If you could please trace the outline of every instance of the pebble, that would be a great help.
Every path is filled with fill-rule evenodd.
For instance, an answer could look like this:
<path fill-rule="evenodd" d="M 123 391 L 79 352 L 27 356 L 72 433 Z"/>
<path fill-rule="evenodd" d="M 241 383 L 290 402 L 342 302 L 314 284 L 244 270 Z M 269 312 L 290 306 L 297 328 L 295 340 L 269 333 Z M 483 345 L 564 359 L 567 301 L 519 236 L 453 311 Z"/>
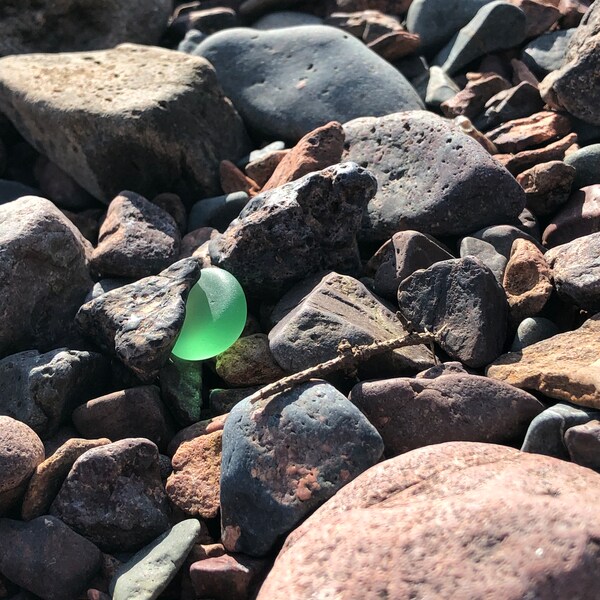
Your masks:
<path fill-rule="evenodd" d="M 512 225 L 500 225 L 485 228 L 473 233 L 472 237 L 486 242 L 492 245 L 496 251 L 509 260 L 514 243 L 517 239 L 521 239 L 529 241 L 539 249 L 545 251 L 542 245 L 534 238 L 527 233 Z"/>
<path fill-rule="evenodd" d="M 192 206 L 188 220 L 188 231 L 193 231 L 201 227 L 213 227 L 223 232 L 239 214 L 248 202 L 249 198 L 248 194 L 242 191 L 211 198 L 207 198 L 196 203 Z"/>
<path fill-rule="evenodd" d="M 574 185 L 576 189 L 600 183 L 600 144 L 591 144 L 580 149 L 572 153 L 565 157 L 565 163 L 576 170 Z"/>
<path fill-rule="evenodd" d="M 185 427 L 201 420 L 201 413 L 203 406 L 203 400 L 202 396 L 203 384 L 202 361 L 187 361 L 171 355 L 160 371 L 159 380 L 162 399 L 179 425 Z"/>
<path fill-rule="evenodd" d="M 582 466 L 592 469 L 596 471 L 600 471 L 599 451 L 600 451 L 600 422 L 596 419 L 583 424 L 570 427 L 565 433 L 564 439 L 571 461 Z"/>
<path fill-rule="evenodd" d="M 517 352 L 528 346 L 549 338 L 559 333 L 557 325 L 548 319 L 541 317 L 527 317 L 519 325 L 512 344 L 510 348 L 511 352 Z"/>
<path fill-rule="evenodd" d="M 537 75 L 544 76 L 551 72 L 561 68 L 570 39 L 574 33 L 576 29 L 562 29 L 544 33 L 527 44 L 523 50 L 521 56 L 526 65 L 532 69 Z"/>

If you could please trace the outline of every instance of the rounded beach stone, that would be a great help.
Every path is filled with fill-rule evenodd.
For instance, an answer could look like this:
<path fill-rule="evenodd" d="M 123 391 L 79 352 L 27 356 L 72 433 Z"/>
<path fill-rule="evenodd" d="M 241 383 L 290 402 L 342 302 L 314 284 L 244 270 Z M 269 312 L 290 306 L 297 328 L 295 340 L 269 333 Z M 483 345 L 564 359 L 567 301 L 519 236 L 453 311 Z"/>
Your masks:
<path fill-rule="evenodd" d="M 564 162 L 572 167 L 576 170 L 574 185 L 576 189 L 600 183 L 600 144 L 591 144 L 573 152 L 566 156 Z"/>
<path fill-rule="evenodd" d="M 586 423 L 569 428 L 566 432 L 564 438 L 565 445 L 572 461 L 582 466 L 590 468 L 596 471 L 600 471 L 600 421 L 594 420 Z"/>
<path fill-rule="evenodd" d="M 530 317 L 523 320 L 518 327 L 511 347 L 511 351 L 519 351 L 525 347 L 541 341 L 559 333 L 559 328 L 551 320 L 541 317 Z"/>

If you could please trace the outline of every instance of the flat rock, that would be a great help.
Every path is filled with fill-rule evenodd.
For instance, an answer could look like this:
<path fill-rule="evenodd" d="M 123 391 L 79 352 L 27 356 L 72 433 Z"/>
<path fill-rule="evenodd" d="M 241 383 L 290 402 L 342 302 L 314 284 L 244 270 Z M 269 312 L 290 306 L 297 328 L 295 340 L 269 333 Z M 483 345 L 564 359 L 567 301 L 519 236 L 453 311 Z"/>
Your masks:
<path fill-rule="evenodd" d="M 7 416 L 0 416 L 0 471 L 2 475 L 0 481 L 0 515 L 5 513 L 22 495 L 29 479 L 38 465 L 44 460 L 45 454 L 43 444 L 35 432 L 25 424 Z"/>
<path fill-rule="evenodd" d="M 202 394 L 203 384 L 202 361 L 192 361 L 182 360 L 172 355 L 160 371 L 159 382 L 161 390 L 161 397 L 179 424 L 185 427 L 201 420 L 201 412 L 203 404 Z"/>
<path fill-rule="evenodd" d="M 525 347 L 554 336 L 560 332 L 556 324 L 544 317 L 527 317 L 518 326 L 511 348 L 511 352 L 517 352 Z"/>
<path fill-rule="evenodd" d="M 274 314 L 290 309 L 269 332 L 269 346 L 277 363 L 287 372 L 297 372 L 339 356 L 338 346 L 345 339 L 353 346 L 383 341 L 404 335 L 406 331 L 392 310 L 380 302 L 364 285 L 354 278 L 334 273 L 330 273 L 291 290 L 274 309 Z M 410 373 L 432 366 L 432 356 L 426 347 L 422 345 L 395 350 L 388 356 L 379 356 L 369 364 L 362 365 L 362 370 L 378 370 L 385 368 L 404 373 Z"/>
<path fill-rule="evenodd" d="M 551 72 L 561 68 L 570 40 L 576 29 L 561 29 L 554 31 L 544 33 L 527 44 L 523 50 L 521 56 L 526 65 L 534 71 L 537 75 L 544 76 Z"/>
<path fill-rule="evenodd" d="M 579 189 L 591 185 L 600 183 L 600 144 L 597 143 L 586 146 L 569 154 L 565 159 L 565 163 L 575 168 L 576 174 L 574 184 L 575 188 Z"/>
<path fill-rule="evenodd" d="M 204 60 L 161 48 L 126 44 L 112 49 L 85 53 L 39 54 L 6 57 L 0 61 L 0 109 L 14 124 L 28 142 L 62 169 L 93 196 L 107 203 L 122 190 L 133 190 L 149 199 L 164 191 L 175 192 L 186 201 L 219 193 L 218 167 L 222 159 L 238 159 L 249 150 L 243 123 L 229 101 L 225 98 L 210 64 Z"/>
<path fill-rule="evenodd" d="M 72 338 L 75 332 L 72 324 L 74 316 L 93 283 L 89 275 L 87 258 L 92 248 L 72 223 L 49 201 L 38 197 L 28 196 L 0 206 L 0 312 L 3 316 L 3 325 L 0 334 L 0 356 L 34 348 L 42 351 L 49 350 Z"/>
<path fill-rule="evenodd" d="M 451 118 L 459 116 L 464 116 L 470 119 L 474 119 L 483 111 L 488 100 L 500 92 L 509 89 L 511 86 L 510 82 L 499 75 L 495 73 L 489 73 L 469 72 L 466 74 L 467 80 L 466 86 L 451 98 L 443 102 L 440 107 L 445 117 Z"/>
<path fill-rule="evenodd" d="M 153 542 L 134 555 L 129 561 L 118 567 L 111 581 L 109 589 L 113 600 L 155 600 L 164 590 L 180 569 L 200 534 L 201 530 L 200 522 L 195 519 L 188 519 L 178 523 L 168 531 L 164 533 Z"/>
<path fill-rule="evenodd" d="M 367 171 L 352 163 L 344 163 L 307 175 L 300 179 L 255 197 L 221 236 L 211 241 L 209 247 L 212 264 L 233 273 L 250 296 L 277 296 L 292 284 L 314 272 L 331 269 L 354 273 L 360 266 L 356 237 L 365 207 L 376 191 L 376 179 Z"/>
<path fill-rule="evenodd" d="M 283 149 L 279 150 L 275 150 L 267 154 L 248 163 L 245 167 L 245 171 L 247 175 L 259 184 L 257 185 L 264 186 L 272 175 L 281 161 L 289 154 L 290 150 Z"/>
<path fill-rule="evenodd" d="M 181 235 L 175 219 L 163 209 L 134 192 L 123 191 L 110 203 L 106 216 L 99 230 L 98 244 L 92 255 L 91 262 L 92 268 L 103 277 L 140 278 L 156 274 L 177 260 L 180 248 Z"/>
<path fill-rule="evenodd" d="M 105 0 L 100 3 L 90 0 L 69 0 L 40 4 L 32 0 L 6 0 L 0 8 L 0 56 L 38 52 L 70 52 L 108 48 L 123 42 L 131 42 L 154 45 L 158 43 L 167 26 L 172 7 L 171 0 L 135 0 L 124 5 L 117 0 Z"/>
<path fill-rule="evenodd" d="M 189 257 L 174 264 L 158 275 L 145 278 L 101 295 L 83 305 L 76 316 L 77 323 L 83 333 L 92 338 L 103 350 L 115 355 L 144 381 L 151 381 L 168 359 L 184 321 L 187 295 L 200 276 L 200 267 L 195 259 Z"/>
<path fill-rule="evenodd" d="M 55 515 L 76 531 L 95 543 L 105 552 L 124 552 L 137 550 L 154 539 L 169 528 L 169 506 L 160 477 L 158 451 L 157 447 L 150 441 L 142 438 L 131 438 L 88 450 L 76 460 L 51 507 L 51 514 Z"/>
<path fill-rule="evenodd" d="M 36 467 L 30 480 L 22 503 L 21 514 L 23 520 L 28 521 L 48 513 L 49 509 L 61 486 L 68 474 L 76 459 L 90 449 L 108 444 L 112 441 L 105 438 L 92 440 L 77 438 L 71 438 L 63 444 L 45 460 Z"/>
<path fill-rule="evenodd" d="M 314 25 L 264 31 L 242 28 L 226 30 L 213 35 L 198 45 L 193 54 L 207 58 L 215 67 L 220 83 L 248 126 L 266 138 L 287 140 L 295 142 L 308 132 L 331 121 L 345 122 L 358 117 L 369 115 L 379 116 L 393 112 L 421 108 L 422 103 L 416 92 L 401 73 L 355 38 L 335 28 L 321 25 Z"/>
<path fill-rule="evenodd" d="M 45 515 L 27 523 L 9 519 L 0 519 L 0 572 L 22 588 L 45 600 L 63 600 L 67 598 L 77 598 L 100 570 L 102 563 L 102 556 L 100 551 L 94 544 L 75 532 L 56 517 Z"/>
<path fill-rule="evenodd" d="M 490 362 L 501 353 L 507 333 L 508 306 L 505 294 L 491 270 L 475 257 L 442 261 L 425 270 L 418 271 L 401 283 L 398 292 L 398 303 L 405 317 L 419 328 L 425 328 L 437 335 L 437 342 L 450 357 L 459 360 L 469 367 L 480 367 Z"/>
<path fill-rule="evenodd" d="M 600 314 L 587 320 L 579 329 L 560 334 L 522 349 L 518 352 L 511 352 L 502 356 L 489 366 L 487 370 L 488 376 L 511 384 L 519 388 L 538 391 L 551 398 L 568 401 L 578 405 L 600 408 L 600 368 L 597 364 L 600 350 Z"/>
<path fill-rule="evenodd" d="M 390 457 L 424 446 L 451 441 L 466 441 L 494 443 L 512 445 L 522 440 L 532 419 L 542 412 L 544 406 L 530 394 L 514 387 L 488 378 L 465 374 L 443 374 L 433 379 L 418 379 L 400 378 L 360 383 L 353 388 L 349 397 L 377 429 L 384 440 L 386 456 Z"/>
<path fill-rule="evenodd" d="M 526 19 L 526 25 L 525 38 L 529 39 L 543 34 L 554 26 L 562 16 L 562 14 L 558 7 L 560 0 L 551 0 L 548 2 L 536 0 L 507 0 L 512 4 L 518 7 L 525 13 Z"/>
<path fill-rule="evenodd" d="M 324 382 L 312 381 L 254 405 L 245 400 L 235 406 L 226 421 L 223 433 L 223 453 L 221 483 L 221 506 L 222 540 L 227 550 L 257 556 L 266 555 L 281 537 L 297 526 L 300 521 L 355 477 L 378 461 L 383 450 L 383 443 L 378 433 L 357 408 L 332 386 Z"/>
<path fill-rule="evenodd" d="M 459 249 L 460 257 L 472 256 L 478 259 L 492 271 L 498 283 L 502 284 L 506 267 L 508 261 L 506 257 L 497 251 L 495 247 L 489 242 L 474 237 L 468 236 L 461 240 Z"/>
<path fill-rule="evenodd" d="M 594 472 L 563 461 L 488 444 L 453 442 L 419 449 L 375 466 L 340 491 L 289 536 L 258 595 L 258 600 L 278 600 L 325 595 L 350 599 L 383 597 L 396 598 L 488 598 L 492 600 L 544 597 L 595 597 L 598 584 L 597 559 L 590 549 L 599 533 L 596 502 L 600 487 L 600 477 Z"/>
<path fill-rule="evenodd" d="M 487 225 L 498 224 L 517 216 L 525 206 L 524 192 L 512 177 L 494 161 L 480 144 L 441 117 L 424 111 L 408 111 L 379 118 L 367 117 L 344 124 L 346 143 L 345 160 L 355 161 L 372 171 L 378 182 L 378 192 L 369 203 L 363 221 L 361 235 L 369 241 L 385 241 L 398 231 L 410 229 L 433 235 L 456 235 L 465 234 Z"/>
<path fill-rule="evenodd" d="M 600 470 L 600 462 L 598 458 L 600 454 L 600 422 L 596 419 L 587 423 L 569 428 L 565 433 L 565 444 L 568 450 L 571 460 L 577 464 L 598 471 Z"/>

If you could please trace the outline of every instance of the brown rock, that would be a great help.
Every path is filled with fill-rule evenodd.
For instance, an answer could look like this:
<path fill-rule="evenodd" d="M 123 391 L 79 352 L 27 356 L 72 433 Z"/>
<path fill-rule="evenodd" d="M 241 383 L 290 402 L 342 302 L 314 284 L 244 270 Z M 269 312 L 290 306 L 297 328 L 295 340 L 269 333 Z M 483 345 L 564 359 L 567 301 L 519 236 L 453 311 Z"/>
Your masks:
<path fill-rule="evenodd" d="M 254 181 L 243 173 L 234 163 L 228 160 L 223 160 L 220 164 L 220 176 L 221 188 L 225 194 L 233 193 L 242 191 L 246 193 L 251 197 L 255 196 L 260 190 L 260 186 Z"/>
<path fill-rule="evenodd" d="M 561 29 L 565 29 L 577 27 L 580 23 L 583 17 L 589 9 L 592 0 L 559 0 L 558 7 L 562 15 L 560 22 Z"/>
<path fill-rule="evenodd" d="M 507 1 L 523 10 L 526 16 L 526 38 L 531 38 L 539 36 L 549 30 L 561 17 L 561 12 L 558 8 L 558 2 L 551 0 L 507 0 Z"/>
<path fill-rule="evenodd" d="M 77 213 L 72 212 L 67 210 L 61 209 L 62 214 L 70 220 L 77 228 L 85 239 L 93 245 L 97 244 L 98 235 L 100 226 L 99 221 L 104 212 L 102 209 L 90 209 Z"/>
<path fill-rule="evenodd" d="M 198 422 L 180 430 L 173 438 L 170 443 L 167 450 L 169 455 L 173 456 L 181 444 L 199 437 L 223 430 L 225 421 L 228 415 L 224 414 L 210 419 Z"/>
<path fill-rule="evenodd" d="M 89 440 L 77 438 L 72 438 L 66 442 L 44 461 L 37 466 L 29 482 L 21 509 L 21 515 L 23 520 L 27 521 L 43 515 L 48 514 L 50 506 L 76 459 L 90 449 L 108 444 L 112 441 L 105 438 L 93 440 Z"/>
<path fill-rule="evenodd" d="M 550 269 L 542 253 L 534 243 L 524 239 L 516 239 L 513 243 L 510 257 L 504 273 L 503 286 L 506 293 L 510 309 L 511 318 L 517 323 L 528 317 L 535 316 L 542 310 L 549 298 L 553 289 Z"/>
<path fill-rule="evenodd" d="M 36 468 L 44 459 L 44 447 L 36 433 L 28 426 L 8 416 L 0 416 L 0 515 L 4 514 L 19 498 L 22 494 L 30 477 Z"/>
<path fill-rule="evenodd" d="M 506 382 L 519 388 L 538 391 L 551 398 L 568 401 L 579 405 L 600 408 L 600 366 L 598 359 L 600 352 L 600 315 L 595 315 L 586 321 L 579 329 L 560 334 L 524 348 L 518 352 L 507 353 L 496 360 L 487 369 L 487 376 Z"/>
<path fill-rule="evenodd" d="M 343 30 L 351 34 L 360 39 L 367 44 L 385 35 L 404 30 L 399 20 L 395 17 L 377 10 L 368 9 L 368 10 L 349 12 L 333 12 L 324 20 L 324 24 L 333 26 Z"/>
<path fill-rule="evenodd" d="M 186 232 L 187 218 L 187 211 L 183 202 L 177 194 L 165 192 L 167 193 L 160 193 L 151 200 L 152 203 L 158 206 L 168 213 L 175 221 L 182 235 Z"/>
<path fill-rule="evenodd" d="M 224 547 L 221 543 L 212 543 L 208 544 L 202 543 L 197 543 L 192 549 L 187 559 L 195 562 L 224 555 L 226 551 Z"/>
<path fill-rule="evenodd" d="M 388 61 L 394 61 L 411 54 L 419 48 L 420 44 L 420 36 L 406 31 L 397 31 L 382 36 L 368 43 L 366 46 Z"/>
<path fill-rule="evenodd" d="M 538 217 L 552 214 L 555 210 L 569 199 L 576 172 L 574 168 L 558 160 L 538 164 L 517 175 L 517 180 L 525 191 L 527 200 L 527 208 Z"/>
<path fill-rule="evenodd" d="M 340 162 L 344 146 L 344 132 L 340 123 L 333 121 L 306 134 L 281 161 L 263 188 L 263 192 L 296 180 L 309 173 L 320 170 Z"/>
<path fill-rule="evenodd" d="M 388 15 L 402 15 L 407 12 L 413 0 L 330 0 L 330 4 L 334 7 L 335 10 L 350 12 L 358 11 L 373 10 L 379 11 Z"/>
<path fill-rule="evenodd" d="M 539 87 L 539 81 L 529 68 L 525 63 L 517 59 L 511 59 L 511 67 L 513 71 L 513 84 L 517 85 L 525 81 L 535 87 Z"/>
<path fill-rule="evenodd" d="M 179 259 L 191 257 L 205 244 L 219 235 L 218 230 L 212 227 L 201 227 L 195 230 L 194 230 L 187 234 L 182 239 Z"/>
<path fill-rule="evenodd" d="M 597 542 L 600 531 L 597 518 L 597 497 L 600 492 L 600 478 L 596 473 L 557 459 L 488 444 L 468 443 L 448 443 L 420 449 L 374 466 L 345 487 L 297 528 L 288 538 L 258 595 L 258 600 L 286 600 L 290 598 L 328 597 L 355 600 L 366 598 L 437 598 L 503 600 L 520 600 L 524 598 L 595 598 L 599 584 Z"/>
<path fill-rule="evenodd" d="M 600 471 L 600 421 L 596 420 L 591 420 L 589 422 L 569 428 L 565 433 L 564 438 L 565 445 L 573 462 L 582 466 L 590 468 L 596 471 Z"/>
<path fill-rule="evenodd" d="M 222 430 L 218 430 L 182 443 L 175 453 L 172 460 L 173 472 L 167 480 L 166 487 L 167 494 L 172 503 L 188 515 L 209 519 L 217 516 L 220 506 L 220 484 L 222 440 Z"/>
<path fill-rule="evenodd" d="M 272 175 L 276 168 L 283 159 L 290 151 L 287 149 L 271 151 L 264 156 L 254 160 L 245 167 L 246 174 L 251 178 L 262 188 Z"/>

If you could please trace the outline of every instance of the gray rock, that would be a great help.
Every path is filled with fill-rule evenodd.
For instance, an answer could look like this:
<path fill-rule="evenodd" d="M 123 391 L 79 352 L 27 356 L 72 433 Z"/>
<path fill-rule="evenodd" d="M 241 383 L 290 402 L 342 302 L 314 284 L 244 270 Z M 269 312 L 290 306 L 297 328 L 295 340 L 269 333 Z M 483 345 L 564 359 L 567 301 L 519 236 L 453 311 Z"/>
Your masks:
<path fill-rule="evenodd" d="M 264 386 L 254 386 L 247 388 L 239 388 L 227 389 L 215 388 L 209 391 L 209 402 L 211 410 L 211 414 L 218 415 L 223 415 L 230 412 L 234 406 L 263 387 Z"/>
<path fill-rule="evenodd" d="M 200 522 L 196 519 L 188 519 L 180 522 L 137 553 L 129 560 L 117 569 L 111 581 L 109 588 L 113 600 L 155 600 L 164 590 L 180 569 L 200 534 L 201 530 Z"/>
<path fill-rule="evenodd" d="M 544 411 L 532 420 L 520 451 L 551 456 L 565 460 L 570 458 L 564 442 L 565 432 L 570 428 L 600 418 L 600 412 L 590 409 L 565 403 L 557 403 Z"/>
<path fill-rule="evenodd" d="M 405 335 L 405 331 L 395 314 L 375 297 L 357 280 L 333 272 L 323 276 L 305 296 L 303 286 L 291 290 L 274 309 L 274 313 L 282 312 L 283 307 L 296 305 L 277 324 L 269 333 L 269 345 L 276 361 L 286 372 L 297 372 L 338 356 L 338 346 L 344 339 L 354 346 L 382 341 Z M 373 360 L 360 365 L 361 373 L 370 374 L 388 371 L 407 374 L 429 367 L 432 363 L 432 355 L 425 346 L 414 346 L 396 350 L 388 355 L 379 356 Z"/>
<path fill-rule="evenodd" d="M 481 145 L 445 119 L 425 111 L 409 111 L 379 118 L 369 117 L 358 119 L 345 124 L 346 144 L 344 159 L 354 161 L 374 172 L 378 182 L 378 192 L 369 203 L 363 221 L 361 235 L 368 241 L 385 241 L 399 230 L 412 229 L 433 235 L 461 235 L 484 226 L 503 222 L 518 215 L 525 206 L 525 196 L 522 189 L 505 169 L 495 162 Z"/>
<path fill-rule="evenodd" d="M 152 381 L 167 360 L 179 334 L 185 317 L 185 302 L 190 289 L 200 278 L 200 266 L 194 258 L 189 258 L 179 261 L 158 275 L 145 278 L 133 283 L 108 292 L 84 304 L 76 315 L 76 322 L 83 333 L 91 338 L 102 349 L 116 356 L 143 381 Z"/>
<path fill-rule="evenodd" d="M 166 28 L 172 8 L 172 0 L 133 0 L 124 4 L 118 0 L 65 0 L 40 4 L 34 0 L 4 0 L 0 6 L 0 56 L 37 52 L 69 52 L 109 48 L 123 42 L 131 42 L 153 45 L 157 44 Z"/>
<path fill-rule="evenodd" d="M 525 13 L 518 7 L 503 1 L 494 1 L 487 4 L 480 9 L 472 20 L 459 31 L 438 54 L 434 59 L 434 64 L 442 67 L 445 72 L 453 74 L 459 71 L 475 60 L 489 53 L 514 47 L 523 42 L 526 36 L 526 20 Z"/>
<path fill-rule="evenodd" d="M 579 189 L 591 185 L 600 183 L 600 144 L 592 144 L 567 155 L 563 161 L 576 169 L 576 174 L 574 182 L 574 188 Z"/>
<path fill-rule="evenodd" d="M 309 25 L 318 25 L 322 24 L 322 19 L 312 14 L 295 11 L 279 11 L 277 12 L 272 12 L 260 18 L 252 24 L 252 28 L 260 30 L 267 30 Z"/>
<path fill-rule="evenodd" d="M 99 297 L 100 296 L 105 293 L 120 288 L 133 282 L 129 279 L 111 278 L 105 278 L 95 283 L 92 289 L 86 297 L 84 302 L 88 302 Z"/>
<path fill-rule="evenodd" d="M 578 464 L 596 471 L 600 471 L 600 421 L 594 420 L 586 423 L 569 428 L 565 433 L 564 442 L 572 461 Z"/>
<path fill-rule="evenodd" d="M 404 315 L 419 328 L 425 328 L 437 335 L 438 344 L 451 357 L 459 360 L 469 367 L 480 367 L 490 363 L 501 354 L 507 331 L 508 306 L 505 294 L 491 270 L 475 257 L 442 261 L 423 271 L 418 271 L 402 282 L 398 292 L 399 306 Z"/>
<path fill-rule="evenodd" d="M 438 109 L 442 103 L 456 95 L 461 90 L 452 79 L 448 76 L 444 70 L 437 66 L 432 66 L 429 70 L 429 75 L 426 88 L 425 99 L 426 106 L 433 108 Z"/>
<path fill-rule="evenodd" d="M 576 29 L 563 29 L 545 33 L 528 43 L 523 50 L 521 56 L 524 63 L 538 76 L 544 76 L 553 71 L 561 68 L 570 40 Z"/>
<path fill-rule="evenodd" d="M 241 28 L 219 32 L 200 44 L 193 54 L 205 57 L 215 66 L 220 82 L 249 127 L 267 138 L 296 142 L 305 134 L 330 121 L 344 122 L 365 115 L 382 115 L 397 111 L 422 108 L 422 103 L 417 94 L 402 74 L 352 36 L 334 28 L 320 25 L 263 31 Z"/>
<path fill-rule="evenodd" d="M 221 236 L 211 240 L 209 247 L 212 264 L 231 272 L 240 282 L 248 294 L 261 297 L 278 295 L 292 284 L 314 272 L 331 269 L 355 273 L 360 266 L 356 236 L 365 206 L 376 192 L 376 179 L 367 171 L 352 163 L 345 163 L 306 175 L 298 180 L 261 194 L 251 200 L 239 216 Z"/>
<path fill-rule="evenodd" d="M 499 226 L 486 227 L 470 235 L 475 238 L 486 242 L 492 245 L 496 251 L 509 260 L 513 243 L 517 239 L 524 239 L 533 243 L 540 251 L 545 252 L 544 248 L 538 241 L 528 234 L 514 226 L 510 225 L 497 225 Z"/>
<path fill-rule="evenodd" d="M 131 438 L 89 450 L 76 460 L 51 507 L 51 514 L 55 515 L 76 531 L 96 544 L 105 552 L 121 552 L 136 551 L 169 528 L 169 505 L 160 476 L 158 448 L 151 441 L 141 438 Z"/>
<path fill-rule="evenodd" d="M 9 519 L 0 519 L 0 572 L 12 581 L 26 590 L 45 600 L 62 600 L 79 597 L 87 588 L 92 579 L 100 570 L 102 563 L 102 554 L 94 544 L 72 530 L 60 520 L 52 516 L 42 516 L 26 523 Z"/>
<path fill-rule="evenodd" d="M 193 205 L 188 218 L 188 231 L 192 231 L 201 227 L 213 227 L 223 232 L 239 214 L 248 202 L 250 198 L 246 192 L 236 192 L 230 194 L 204 199 L 197 202 Z"/>
<path fill-rule="evenodd" d="M 201 420 L 203 379 L 202 374 L 202 361 L 190 361 L 179 359 L 172 355 L 161 369 L 159 378 L 162 398 L 180 426 L 185 427 Z"/>
<path fill-rule="evenodd" d="M 192 54 L 196 47 L 204 40 L 208 37 L 206 34 L 196 29 L 191 29 L 187 31 L 184 37 L 178 45 L 177 50 L 188 54 Z"/>
<path fill-rule="evenodd" d="M 477 258 L 491 270 L 499 284 L 502 284 L 505 269 L 508 261 L 506 257 L 499 253 L 493 245 L 486 241 L 473 237 L 467 236 L 460 241 L 460 257 L 473 256 Z"/>
<path fill-rule="evenodd" d="M 38 190 L 16 181 L 0 179 L 0 205 L 10 202 L 25 196 L 41 196 L 41 192 Z"/>
<path fill-rule="evenodd" d="M 286 534 L 313 510 L 330 498 L 343 486 L 378 461 L 384 448 L 381 437 L 360 411 L 332 386 L 324 382 L 312 381 L 254 405 L 245 400 L 233 408 L 224 425 L 221 485 L 222 544 L 230 551 L 259 556 L 267 554 L 282 536 Z"/>
<path fill-rule="evenodd" d="M 559 328 L 551 320 L 541 317 L 530 317 L 523 320 L 518 327 L 510 351 L 517 352 L 526 347 L 553 336 L 560 332 Z"/>
<path fill-rule="evenodd" d="M 449 374 L 430 379 L 414 379 L 402 378 L 360 383 L 351 390 L 350 398 L 377 429 L 384 440 L 386 456 L 391 457 L 421 447 L 451 441 L 469 441 L 511 445 L 521 442 L 532 419 L 544 410 L 543 405 L 533 396 L 508 384 L 480 376 L 465 374 Z"/>
<path fill-rule="evenodd" d="M 78 405 L 93 397 L 106 391 L 110 373 L 110 365 L 108 360 L 98 353 L 61 348 L 42 354 L 35 350 L 27 351 L 12 355 L 0 360 L 0 388 L 4 391 L 0 397 L 0 414 L 7 415 L 25 423 L 44 439 L 56 433 L 61 425 Z"/>
<path fill-rule="evenodd" d="M 149 198 L 166 191 L 177 193 L 184 201 L 217 194 L 220 189 L 218 174 L 220 159 L 236 160 L 250 150 L 242 121 L 222 92 L 212 68 L 206 61 L 162 48 L 125 44 L 113 49 L 97 52 L 13 56 L 0 59 L 0 107 L 27 141 L 56 164 L 95 197 L 108 204 L 121 190 L 131 189 Z"/>
<path fill-rule="evenodd" d="M 2 317 L 2 325 L 0 329 L 0 356 L 32 348 L 44 351 L 72 340 L 74 336 L 73 317 L 93 284 L 89 276 L 87 257 L 92 248 L 72 223 L 50 202 L 41 198 L 29 196 L 0 206 L 0 313 Z"/>

